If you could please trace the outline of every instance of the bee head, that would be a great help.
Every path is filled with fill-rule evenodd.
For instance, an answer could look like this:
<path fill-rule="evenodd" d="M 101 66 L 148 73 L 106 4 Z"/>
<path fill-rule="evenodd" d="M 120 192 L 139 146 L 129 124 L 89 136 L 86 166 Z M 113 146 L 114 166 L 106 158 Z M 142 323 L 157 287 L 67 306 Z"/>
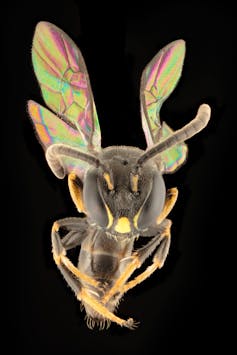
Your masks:
<path fill-rule="evenodd" d="M 87 171 L 84 182 L 83 193 L 83 199 L 85 206 L 86 212 L 91 221 L 100 227 L 115 235 L 137 234 L 142 231 L 155 224 L 158 217 L 162 211 L 165 199 L 165 186 L 163 178 L 154 161 L 149 161 L 138 169 L 136 162 L 143 152 L 140 149 L 131 147 L 110 147 L 103 150 L 100 159 L 104 164 L 100 168 L 92 167 Z"/>

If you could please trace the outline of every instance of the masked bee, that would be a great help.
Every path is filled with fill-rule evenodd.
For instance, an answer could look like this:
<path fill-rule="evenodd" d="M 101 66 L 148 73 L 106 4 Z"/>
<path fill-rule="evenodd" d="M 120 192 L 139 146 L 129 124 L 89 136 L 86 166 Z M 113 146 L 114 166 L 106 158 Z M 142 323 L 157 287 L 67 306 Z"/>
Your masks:
<path fill-rule="evenodd" d="M 102 149 L 100 128 L 86 66 L 80 51 L 74 43 L 62 30 L 47 22 L 39 22 L 36 28 L 33 40 L 32 53 L 33 67 L 41 89 L 44 100 L 51 111 L 33 101 L 28 101 L 28 111 L 38 138 L 45 152 L 46 159 L 53 173 L 62 180 L 67 174 L 69 187 L 72 199 L 80 213 L 84 213 L 85 217 L 72 217 L 59 220 L 54 223 L 52 229 L 52 250 L 54 261 L 68 284 L 85 309 L 88 327 L 92 328 L 96 325 L 103 328 L 113 322 L 133 330 L 137 323 L 131 318 L 124 320 L 116 315 L 115 311 L 121 297 L 129 290 L 146 279 L 155 271 L 163 266 L 169 250 L 171 221 L 166 218 L 176 202 L 178 191 L 176 187 L 166 190 L 163 174 L 174 172 L 186 161 L 187 147 L 185 141 L 203 129 L 210 119 L 210 108 L 206 103 L 200 106 L 195 118 L 184 127 L 174 132 L 165 122 L 161 123 L 159 113 L 161 106 L 174 89 L 181 75 L 185 52 L 185 41 L 177 40 L 164 47 L 145 68 L 142 74 L 140 94 L 142 126 L 146 137 L 147 147 L 145 151 L 135 147 L 125 146 L 113 146 Z M 78 265 L 74 266 L 67 256 L 67 250 L 80 246 Z M 133 274 L 152 253 L 152 264 L 132 279 Z M 148 237 L 148 242 L 138 250 L 134 250 L 134 242 L 139 237 Z"/>

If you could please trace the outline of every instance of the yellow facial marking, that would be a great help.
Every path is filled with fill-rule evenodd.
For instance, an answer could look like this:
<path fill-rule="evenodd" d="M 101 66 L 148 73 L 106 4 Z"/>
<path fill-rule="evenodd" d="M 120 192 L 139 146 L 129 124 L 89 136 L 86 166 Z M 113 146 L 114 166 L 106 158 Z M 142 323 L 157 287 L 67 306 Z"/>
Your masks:
<path fill-rule="evenodd" d="M 129 221 L 127 217 L 120 217 L 115 227 L 115 231 L 119 233 L 127 233 L 131 232 L 130 222 Z"/>
<path fill-rule="evenodd" d="M 138 220 L 138 219 L 140 215 L 142 208 L 141 208 L 135 216 L 133 220 L 133 221 L 135 228 L 139 229 L 138 228 L 137 224 Z"/>
<path fill-rule="evenodd" d="M 111 181 L 111 177 L 110 177 L 109 173 L 104 173 L 103 176 L 107 183 L 108 187 L 109 190 L 113 190 L 114 188 L 114 187 Z"/>
<path fill-rule="evenodd" d="M 137 174 L 133 175 L 132 173 L 131 178 L 131 187 L 133 192 L 137 192 L 138 190 L 138 180 L 139 176 Z"/>
<path fill-rule="evenodd" d="M 106 228 L 110 228 L 112 226 L 113 222 L 113 217 L 111 212 L 109 208 L 105 202 L 105 206 L 108 218 L 108 224 Z"/>

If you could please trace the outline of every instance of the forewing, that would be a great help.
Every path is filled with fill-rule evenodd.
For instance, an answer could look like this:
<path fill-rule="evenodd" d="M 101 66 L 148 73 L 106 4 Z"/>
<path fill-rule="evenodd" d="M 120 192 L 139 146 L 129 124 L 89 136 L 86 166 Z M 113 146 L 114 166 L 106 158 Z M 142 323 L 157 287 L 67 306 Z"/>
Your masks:
<path fill-rule="evenodd" d="M 163 173 L 172 173 L 178 169 L 186 160 L 188 151 L 188 147 L 185 143 L 181 143 L 176 145 L 169 149 L 168 149 L 161 153 L 161 156 L 163 168 Z M 160 141 L 164 140 L 166 138 L 170 135 L 171 135 L 173 131 L 164 121 L 162 124 L 161 133 L 161 137 Z"/>
<path fill-rule="evenodd" d="M 84 143 L 84 148 L 90 150 L 99 150 L 101 143 L 101 137 L 99 124 L 88 75 L 84 60 L 80 51 L 72 40 L 63 31 L 52 24 L 45 22 L 39 22 L 36 28 L 33 40 L 32 55 L 33 66 L 35 73 L 40 85 L 43 97 L 48 107 L 50 108 L 66 122 L 77 130 L 80 137 L 80 141 Z"/>
<path fill-rule="evenodd" d="M 50 111 L 33 101 L 28 101 L 28 111 L 33 122 L 36 134 L 45 152 L 49 146 L 53 144 L 61 143 L 75 147 L 80 147 L 81 150 L 86 150 L 86 145 L 82 137 L 78 134 L 78 130 L 74 127 L 65 122 Z M 82 161 L 79 162 L 78 160 L 68 157 L 61 157 L 61 162 L 64 168 L 66 173 L 74 172 L 77 176 L 83 179 L 84 173 L 88 168 L 88 164 Z"/>
<path fill-rule="evenodd" d="M 141 102 L 141 107 L 142 125 L 145 135 L 148 149 L 173 132 L 165 123 L 161 124 L 160 117 L 160 110 L 163 103 L 169 96 L 176 86 L 181 75 L 185 53 L 185 42 L 182 40 L 178 40 L 169 44 L 161 50 L 159 52 L 145 68 L 142 75 L 141 82 L 140 98 Z M 187 149 L 185 144 L 182 143 L 161 154 L 160 157 L 163 162 L 164 170 L 165 173 L 172 172 L 176 170 L 186 158 Z"/>

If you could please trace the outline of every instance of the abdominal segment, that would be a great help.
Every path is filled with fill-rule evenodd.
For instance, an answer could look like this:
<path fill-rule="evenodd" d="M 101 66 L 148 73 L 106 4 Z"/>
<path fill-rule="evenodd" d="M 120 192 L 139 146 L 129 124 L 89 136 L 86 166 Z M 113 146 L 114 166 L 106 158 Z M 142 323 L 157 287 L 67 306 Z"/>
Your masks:
<path fill-rule="evenodd" d="M 89 296 L 95 299 L 104 306 L 113 314 L 118 304 L 121 297 L 119 293 L 113 297 L 105 304 L 103 304 L 102 299 L 105 294 L 113 285 L 115 281 L 119 275 L 119 261 L 117 257 L 106 253 L 94 253 L 92 257 L 92 255 L 84 255 L 82 250 L 80 257 L 87 257 L 87 261 L 91 259 L 86 271 L 84 270 L 85 273 L 93 277 L 95 280 L 100 282 L 100 286 L 96 288 L 96 287 L 86 284 L 84 286 L 85 290 Z M 89 305 L 85 302 L 82 302 L 86 312 L 86 319 L 88 327 L 92 328 L 97 325 L 100 329 L 102 329 L 109 326 L 111 322 L 103 316 L 103 311 L 101 314 L 97 312 Z"/>
<path fill-rule="evenodd" d="M 99 282 L 99 286 L 96 287 L 82 281 L 82 285 L 86 294 L 92 299 L 96 300 L 102 306 L 100 311 L 94 309 L 90 301 L 87 303 L 85 298 L 82 302 L 86 312 L 87 327 L 92 328 L 96 325 L 102 328 L 109 326 L 110 322 L 104 314 L 106 308 L 109 312 L 114 313 L 122 296 L 119 292 L 112 296 L 108 301 L 104 303 L 103 299 L 105 295 L 112 287 L 123 271 L 127 263 L 127 260 L 131 253 L 133 246 L 133 240 L 121 243 L 114 239 L 109 237 L 101 231 L 96 231 L 82 243 L 79 258 L 78 268 L 82 272 Z"/>

